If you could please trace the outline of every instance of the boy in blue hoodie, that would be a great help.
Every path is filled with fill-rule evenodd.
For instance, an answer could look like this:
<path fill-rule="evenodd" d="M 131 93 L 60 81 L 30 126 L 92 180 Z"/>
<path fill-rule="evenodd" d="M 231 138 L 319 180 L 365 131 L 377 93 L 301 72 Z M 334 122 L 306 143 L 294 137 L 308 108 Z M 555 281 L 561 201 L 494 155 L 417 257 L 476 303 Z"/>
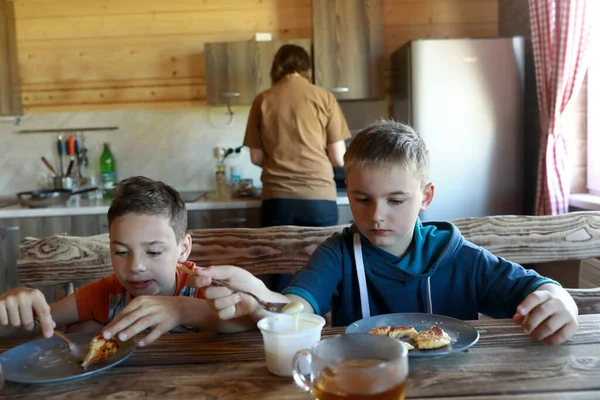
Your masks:
<path fill-rule="evenodd" d="M 290 286 L 280 294 L 268 290 L 261 281 L 243 269 L 230 266 L 219 266 L 197 271 L 189 285 L 205 288 L 206 299 L 222 319 L 231 319 L 250 314 L 255 322 L 266 315 L 253 298 L 223 288 L 209 286 L 212 278 L 225 280 L 241 290 L 249 291 L 270 302 L 295 301 L 303 303 L 305 311 L 323 315 L 331 311 L 333 326 L 343 326 L 368 316 L 391 313 L 414 312 L 429 312 L 462 319 L 477 319 L 479 313 L 498 318 L 512 318 L 533 339 L 550 345 L 562 343 L 573 336 L 577 328 L 577 307 L 569 294 L 556 282 L 499 257 L 465 240 L 455 226 L 448 222 L 421 222 L 417 214 L 429 206 L 434 196 L 434 185 L 428 179 L 429 154 L 423 139 L 411 127 L 389 120 L 380 120 L 358 134 L 351 143 L 344 157 L 348 196 L 355 224 L 329 238 L 314 251 L 307 266 L 298 272 Z"/>

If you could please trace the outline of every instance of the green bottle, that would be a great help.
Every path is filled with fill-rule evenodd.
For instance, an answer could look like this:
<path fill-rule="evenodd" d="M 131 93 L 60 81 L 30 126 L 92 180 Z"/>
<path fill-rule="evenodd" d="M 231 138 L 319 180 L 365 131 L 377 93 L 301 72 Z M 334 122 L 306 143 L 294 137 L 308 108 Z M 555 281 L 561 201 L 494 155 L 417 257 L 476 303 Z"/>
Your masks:
<path fill-rule="evenodd" d="M 116 168 L 115 159 L 111 151 L 107 142 L 105 142 L 103 151 L 100 157 L 100 170 L 102 190 L 104 198 L 110 198 L 114 197 L 114 185 L 116 182 Z"/>

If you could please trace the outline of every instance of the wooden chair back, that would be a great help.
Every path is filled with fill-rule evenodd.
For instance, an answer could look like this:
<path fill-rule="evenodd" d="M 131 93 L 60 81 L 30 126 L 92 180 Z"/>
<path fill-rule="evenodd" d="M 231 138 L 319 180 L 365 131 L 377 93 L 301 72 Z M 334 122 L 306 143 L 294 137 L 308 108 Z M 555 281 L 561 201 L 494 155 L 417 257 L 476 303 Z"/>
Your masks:
<path fill-rule="evenodd" d="M 497 216 L 451 220 L 458 228 L 466 239 L 487 249 L 494 254 L 520 264 L 530 264 L 600 257 L 600 212 L 577 212 L 554 216 Z M 212 229 L 190 230 L 193 246 L 189 259 L 200 266 L 221 265 L 236 265 L 246 269 L 256 275 L 276 273 L 294 273 L 305 265 L 315 248 L 334 233 L 342 230 L 344 226 L 317 228 L 286 226 L 283 227 Z M 22 243 L 19 253 L 19 278 L 24 285 L 65 284 L 94 280 L 112 273 L 108 251 L 108 239 L 106 235 L 87 238 L 67 238 L 62 241 L 54 237 L 35 242 Z M 580 313 L 600 313 L 600 289 L 568 289 L 580 308 Z M 71 244 L 62 258 L 55 256 L 67 239 Z M 45 263 L 39 255 L 45 252 L 54 254 L 53 261 Z M 31 262 L 33 254 L 37 262 Z"/>

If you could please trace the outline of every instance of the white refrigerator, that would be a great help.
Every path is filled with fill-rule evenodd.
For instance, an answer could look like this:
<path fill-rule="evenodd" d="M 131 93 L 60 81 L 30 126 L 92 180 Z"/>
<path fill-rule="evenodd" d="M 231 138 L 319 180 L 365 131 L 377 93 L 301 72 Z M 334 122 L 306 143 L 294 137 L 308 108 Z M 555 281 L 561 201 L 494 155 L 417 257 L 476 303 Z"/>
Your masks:
<path fill-rule="evenodd" d="M 430 179 L 435 185 L 434 203 L 420 215 L 423 221 L 506 214 L 521 214 L 523 209 L 524 113 L 524 37 L 509 38 L 455 39 L 427 39 L 410 41 L 392 55 L 392 67 L 394 91 L 393 117 L 412 126 L 422 135 L 430 151 Z"/>

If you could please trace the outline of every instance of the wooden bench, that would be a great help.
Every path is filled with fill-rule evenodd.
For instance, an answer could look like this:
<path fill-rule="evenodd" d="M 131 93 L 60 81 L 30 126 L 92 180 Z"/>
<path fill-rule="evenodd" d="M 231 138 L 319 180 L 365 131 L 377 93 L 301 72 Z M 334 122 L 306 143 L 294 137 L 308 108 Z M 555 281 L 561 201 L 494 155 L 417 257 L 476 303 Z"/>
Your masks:
<path fill-rule="evenodd" d="M 494 254 L 521 264 L 530 264 L 600 257 L 600 212 L 578 212 L 555 216 L 499 216 L 458 219 L 452 221 L 460 230 L 466 239 L 489 250 Z M 192 230 L 193 248 L 189 259 L 201 266 L 229 264 L 243 267 L 256 275 L 276 273 L 294 273 L 305 265 L 310 255 L 321 242 L 344 227 L 312 228 L 286 226 L 269 228 L 251 229 L 240 228 Z M 18 272 L 22 284 L 31 286 L 70 285 L 68 289 L 112 273 L 108 251 L 108 235 L 100 235 L 87 238 L 53 237 L 23 242 L 19 249 Z M 590 289 L 573 289 L 568 289 L 578 305 L 580 314 L 600 313 L 600 288 Z"/>

